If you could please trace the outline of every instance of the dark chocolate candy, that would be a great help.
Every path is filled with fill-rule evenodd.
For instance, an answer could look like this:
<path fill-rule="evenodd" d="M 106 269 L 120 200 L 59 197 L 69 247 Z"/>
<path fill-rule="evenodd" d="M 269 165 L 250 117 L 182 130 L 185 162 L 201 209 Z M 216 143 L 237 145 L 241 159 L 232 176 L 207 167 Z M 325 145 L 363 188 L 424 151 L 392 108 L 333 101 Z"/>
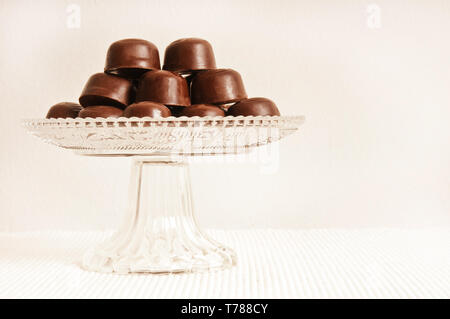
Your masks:
<path fill-rule="evenodd" d="M 225 112 L 219 107 L 214 105 L 202 104 L 198 104 L 187 107 L 184 107 L 179 114 L 179 116 L 189 116 L 187 117 L 198 116 L 202 117 L 205 116 L 225 116 Z"/>
<path fill-rule="evenodd" d="M 160 62 L 158 49 L 154 44 L 148 41 L 140 39 L 122 39 L 111 44 L 108 50 L 104 69 L 106 73 L 119 75 L 120 76 L 134 79 L 139 77 L 144 73 L 150 70 L 160 69 Z"/>
<path fill-rule="evenodd" d="M 166 70 L 182 73 L 188 73 L 193 71 L 215 69 L 216 65 L 214 54 L 211 44 L 205 40 L 197 38 L 183 38 L 185 39 L 180 39 L 173 42 L 166 48 L 165 52 L 163 69 Z"/>
<path fill-rule="evenodd" d="M 144 101 L 129 105 L 124 111 L 122 116 L 127 117 L 167 117 L 171 116 L 171 111 L 164 105 L 159 103 L 147 101 Z"/>
<path fill-rule="evenodd" d="M 170 71 L 159 70 L 155 71 L 151 71 L 144 74 L 140 80 L 136 96 L 136 102 L 147 101 L 152 101 L 167 105 L 182 106 L 188 106 L 191 104 L 186 80 L 182 76 Z"/>
<path fill-rule="evenodd" d="M 79 112 L 84 108 L 80 105 L 76 103 L 68 102 L 62 102 L 54 105 L 50 108 L 46 116 L 46 118 L 74 118 L 78 117 Z"/>
<path fill-rule="evenodd" d="M 132 81 L 116 76 L 103 73 L 96 73 L 90 77 L 85 86 L 79 99 L 80 104 L 85 107 L 99 105 L 107 105 L 120 108 L 124 108 L 131 102 L 133 91 Z"/>
<path fill-rule="evenodd" d="M 274 102 L 269 99 L 260 97 L 252 98 L 243 100 L 231 106 L 227 111 L 227 115 L 236 116 L 242 115 L 243 116 L 279 116 L 280 112 Z"/>
<path fill-rule="evenodd" d="M 212 70 L 200 72 L 194 76 L 191 85 L 191 98 L 193 104 L 224 104 L 233 102 L 237 102 L 243 99 L 247 98 L 247 96 L 242 79 L 239 73 L 231 69 L 215 69 L 217 70 Z"/>
<path fill-rule="evenodd" d="M 114 118 L 121 117 L 123 113 L 122 109 L 110 106 L 98 105 L 96 106 L 91 106 L 87 107 L 80 111 L 79 116 L 79 117 L 84 118 L 90 117 L 91 118 L 98 118 L 96 117 L 105 118 L 112 117 Z"/>

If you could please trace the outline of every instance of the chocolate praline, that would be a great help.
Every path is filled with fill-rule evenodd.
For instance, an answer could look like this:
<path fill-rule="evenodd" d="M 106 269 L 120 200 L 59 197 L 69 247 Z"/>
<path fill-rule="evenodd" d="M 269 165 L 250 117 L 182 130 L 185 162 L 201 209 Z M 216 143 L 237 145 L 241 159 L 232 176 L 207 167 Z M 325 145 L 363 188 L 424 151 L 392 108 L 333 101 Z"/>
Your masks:
<path fill-rule="evenodd" d="M 124 111 L 122 116 L 127 117 L 168 117 L 172 115 L 170 110 L 164 105 L 159 103 L 147 101 L 144 101 L 129 105 Z"/>
<path fill-rule="evenodd" d="M 160 69 L 160 62 L 158 49 L 154 44 L 148 41 L 140 39 L 122 39 L 111 44 L 108 50 L 104 69 L 106 73 L 113 74 L 129 78 L 138 78 L 144 73 L 150 70 Z"/>
<path fill-rule="evenodd" d="M 79 116 L 79 117 L 84 118 L 98 118 L 96 117 L 105 118 L 112 117 L 114 118 L 121 117 L 123 113 L 122 109 L 110 106 L 98 105 L 96 106 L 91 106 L 87 107 L 80 111 Z"/>
<path fill-rule="evenodd" d="M 187 83 L 183 77 L 173 72 L 162 70 L 146 72 L 141 78 L 139 84 L 136 96 L 136 102 L 147 101 L 152 101 L 167 105 L 180 106 L 187 106 L 191 105 Z"/>
<path fill-rule="evenodd" d="M 279 116 L 280 112 L 274 102 L 269 99 L 260 97 L 252 98 L 243 100 L 231 106 L 227 111 L 227 115 L 236 116 Z"/>
<path fill-rule="evenodd" d="M 173 42 L 166 48 L 165 52 L 163 69 L 166 70 L 182 73 L 188 73 L 193 71 L 215 69 L 216 65 L 214 53 L 211 44 L 205 40 L 197 38 L 183 38 Z"/>
<path fill-rule="evenodd" d="M 179 116 L 187 116 L 189 117 L 198 116 L 202 117 L 207 116 L 225 116 L 225 112 L 219 107 L 214 105 L 202 104 L 198 104 L 183 108 L 179 114 Z"/>
<path fill-rule="evenodd" d="M 46 118 L 74 118 L 78 117 L 79 112 L 84 108 L 80 105 L 76 103 L 68 102 L 61 102 L 52 106 L 49 110 L 46 116 Z"/>
<path fill-rule="evenodd" d="M 80 104 L 85 107 L 99 105 L 107 105 L 125 109 L 125 105 L 129 105 L 133 96 L 133 86 L 132 81 L 117 76 L 104 73 L 96 73 L 89 78 L 83 90 L 79 99 Z"/>
<path fill-rule="evenodd" d="M 225 104 L 239 101 L 247 98 L 247 96 L 242 79 L 239 73 L 231 69 L 217 69 L 200 72 L 193 77 L 191 85 L 191 98 L 193 104 Z"/>

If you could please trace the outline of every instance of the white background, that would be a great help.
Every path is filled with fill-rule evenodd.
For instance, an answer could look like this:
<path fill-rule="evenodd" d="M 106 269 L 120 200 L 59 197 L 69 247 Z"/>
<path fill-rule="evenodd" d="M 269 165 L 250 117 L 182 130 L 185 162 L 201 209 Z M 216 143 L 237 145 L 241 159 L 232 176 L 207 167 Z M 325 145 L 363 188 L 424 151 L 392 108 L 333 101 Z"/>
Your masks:
<path fill-rule="evenodd" d="M 81 157 L 41 142 L 27 134 L 20 124 L 22 118 L 43 118 L 50 106 L 61 101 L 76 101 L 88 77 L 102 70 L 108 45 L 121 38 L 135 37 L 147 39 L 158 46 L 162 59 L 165 46 L 178 38 L 195 36 L 209 40 L 214 47 L 218 66 L 234 68 L 242 74 L 249 96 L 265 96 L 274 100 L 283 114 L 303 114 L 307 120 L 301 131 L 279 143 L 279 168 L 275 174 L 264 174 L 256 164 L 197 163 L 192 168 L 194 197 L 199 220 L 203 226 L 231 228 L 261 227 L 306 228 L 344 227 L 422 227 L 450 225 L 450 43 L 447 38 L 450 27 L 449 1 L 193 1 L 73 1 L 81 7 L 81 26 L 76 29 L 67 29 L 67 1 L 2 1 L 0 7 L 0 232 L 43 229 L 107 229 L 115 226 L 126 204 L 130 160 Z M 381 9 L 381 28 L 370 28 L 370 14 L 366 8 L 373 2 Z"/>

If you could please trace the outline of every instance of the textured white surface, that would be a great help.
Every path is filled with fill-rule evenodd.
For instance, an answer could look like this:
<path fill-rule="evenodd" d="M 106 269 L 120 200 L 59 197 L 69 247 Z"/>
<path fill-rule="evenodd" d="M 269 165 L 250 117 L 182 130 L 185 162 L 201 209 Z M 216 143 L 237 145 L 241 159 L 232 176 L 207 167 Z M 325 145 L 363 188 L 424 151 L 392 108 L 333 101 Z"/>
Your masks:
<path fill-rule="evenodd" d="M 235 249 L 238 255 L 238 265 L 230 270 L 208 273 L 173 275 L 123 275 L 101 274 L 82 271 L 78 265 L 82 255 L 87 247 L 106 238 L 109 233 L 57 232 L 0 233 L 0 297 L 9 298 L 214 298 L 228 297 L 245 298 L 308 298 L 313 297 L 326 298 L 359 297 L 380 298 L 419 298 L 450 298 L 450 229 L 425 230 L 367 229 L 363 230 L 268 230 L 210 231 L 210 235 Z"/>

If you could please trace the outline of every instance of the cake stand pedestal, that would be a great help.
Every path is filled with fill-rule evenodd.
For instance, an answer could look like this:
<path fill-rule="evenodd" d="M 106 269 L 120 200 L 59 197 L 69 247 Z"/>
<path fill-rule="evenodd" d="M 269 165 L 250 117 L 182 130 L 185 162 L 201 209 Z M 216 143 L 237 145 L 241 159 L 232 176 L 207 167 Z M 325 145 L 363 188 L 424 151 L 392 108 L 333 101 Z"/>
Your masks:
<path fill-rule="evenodd" d="M 193 205 L 188 164 L 183 157 L 175 158 L 171 156 L 137 156 L 133 159 L 129 192 L 129 206 L 119 230 L 106 242 L 92 249 L 85 254 L 82 264 L 84 269 L 102 272 L 116 272 L 120 273 L 137 272 L 165 273 L 201 271 L 227 268 L 235 264 L 236 257 L 234 251 L 212 240 L 200 230 L 195 219 Z"/>
<path fill-rule="evenodd" d="M 190 181 L 188 162 L 188 156 L 196 156 L 240 153 L 261 145 L 268 144 L 294 132 L 304 121 L 303 116 L 279 117 L 215 117 L 173 118 L 155 119 L 151 118 L 87 119 L 69 119 L 25 120 L 24 125 L 30 133 L 49 143 L 71 150 L 80 155 L 101 156 L 132 156 L 132 165 L 128 208 L 119 229 L 111 238 L 86 252 L 83 258 L 82 266 L 85 270 L 112 273 L 172 273 L 202 271 L 223 269 L 233 266 L 236 262 L 236 255 L 232 249 L 226 247 L 210 238 L 200 230 L 195 219 Z"/>

